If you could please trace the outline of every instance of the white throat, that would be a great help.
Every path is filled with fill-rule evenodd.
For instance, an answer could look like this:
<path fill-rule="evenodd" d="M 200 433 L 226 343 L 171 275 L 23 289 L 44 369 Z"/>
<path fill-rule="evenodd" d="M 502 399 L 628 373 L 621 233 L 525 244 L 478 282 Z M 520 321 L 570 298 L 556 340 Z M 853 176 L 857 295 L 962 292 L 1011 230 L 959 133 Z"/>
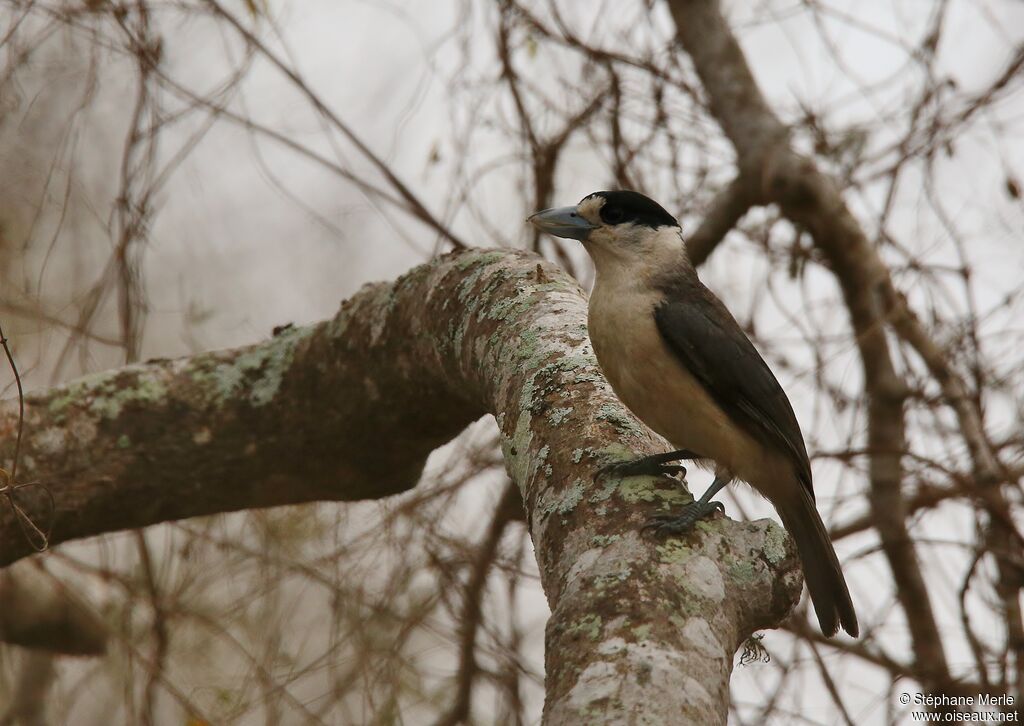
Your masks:
<path fill-rule="evenodd" d="M 628 225 L 617 230 L 614 236 L 599 235 L 583 244 L 594 261 L 596 273 L 595 290 L 602 285 L 620 289 L 624 286 L 645 285 L 655 277 L 664 276 L 682 264 L 692 269 L 680 229 L 676 227 L 664 226 L 654 230 L 647 227 Z"/>

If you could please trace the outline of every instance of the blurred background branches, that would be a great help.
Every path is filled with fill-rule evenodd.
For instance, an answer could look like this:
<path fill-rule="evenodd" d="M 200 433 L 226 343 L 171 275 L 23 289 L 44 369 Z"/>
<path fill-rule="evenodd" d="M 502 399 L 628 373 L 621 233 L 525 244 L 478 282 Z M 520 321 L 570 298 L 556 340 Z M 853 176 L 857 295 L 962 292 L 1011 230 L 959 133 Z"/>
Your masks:
<path fill-rule="evenodd" d="M 701 273 L 752 335 L 794 401 L 814 464 L 819 507 L 835 536 L 866 634 L 858 641 L 823 641 L 801 611 L 763 641 L 772 661 L 738 668 L 732 682 L 735 723 L 902 723 L 901 691 L 1021 693 L 1024 630 L 1019 599 L 1024 569 L 1019 521 L 1024 451 L 1021 170 L 1024 165 L 1024 7 L 1010 0 L 725 2 L 721 7 L 757 85 L 736 89 L 701 65 L 696 0 L 581 3 L 564 0 L 429 3 L 291 2 L 244 0 L 3 0 L 0 22 L 0 313 L 30 387 L 130 362 L 252 342 L 281 324 L 322 319 L 364 281 L 389 278 L 452 246 L 533 248 L 588 283 L 592 273 L 578 249 L 525 228 L 524 216 L 602 188 L 633 188 L 655 197 L 681 220 Z M 109 630 L 105 657 L 62 659 L 8 646 L 0 655 L 0 719 L 12 723 L 239 723 L 534 723 L 543 703 L 543 626 L 547 613 L 527 535 L 505 476 L 492 421 L 481 421 L 435 455 L 419 488 L 387 504 L 315 505 L 192 520 L 60 547 L 35 563 L 92 608 Z M 858 247 L 820 227 L 773 179 L 808 179 L 778 164 L 782 148 L 808 159 L 849 210 Z M 726 502 L 730 516 L 772 516 L 767 504 L 737 487 Z"/>

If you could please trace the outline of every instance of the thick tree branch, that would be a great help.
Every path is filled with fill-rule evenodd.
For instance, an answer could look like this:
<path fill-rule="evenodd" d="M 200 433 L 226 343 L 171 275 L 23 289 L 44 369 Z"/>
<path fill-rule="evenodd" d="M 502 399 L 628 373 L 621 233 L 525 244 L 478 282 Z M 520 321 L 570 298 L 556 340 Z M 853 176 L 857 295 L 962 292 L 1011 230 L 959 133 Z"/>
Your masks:
<path fill-rule="evenodd" d="M 727 234 L 759 199 L 757 185 L 751 177 L 740 174 L 734 179 L 714 198 L 699 227 L 691 234 L 686 235 L 687 251 L 694 265 L 702 264 Z"/>
<path fill-rule="evenodd" d="M 496 414 L 508 473 L 523 496 L 543 585 L 553 612 L 547 628 L 547 724 L 652 721 L 671 723 L 725 723 L 733 653 L 752 631 L 780 623 L 800 595 L 799 569 L 782 529 L 766 520 L 743 524 L 714 518 L 687 539 L 663 541 L 640 537 L 640 526 L 651 514 L 687 500 L 678 480 L 639 477 L 593 481 L 595 467 L 610 459 L 652 452 L 664 446 L 617 402 L 600 373 L 586 337 L 586 295 L 561 270 L 526 253 L 467 251 L 417 268 L 393 284 L 370 285 L 344 304 L 335 319 L 306 328 L 286 328 L 264 344 L 172 361 L 160 360 L 105 373 L 29 396 L 22 476 L 43 481 L 52 489 L 58 506 L 52 542 L 203 514 L 316 500 L 379 499 L 414 487 L 428 454 L 486 412 Z M 9 563 L 31 550 L 7 511 L 0 518 L 0 558 Z M 10 407 L 0 415 L 0 431 L 10 433 L 16 421 Z M 24 496 L 23 507 L 41 517 L 40 504 Z M 12 443 L 5 437 L 0 457 L 10 457 Z"/>

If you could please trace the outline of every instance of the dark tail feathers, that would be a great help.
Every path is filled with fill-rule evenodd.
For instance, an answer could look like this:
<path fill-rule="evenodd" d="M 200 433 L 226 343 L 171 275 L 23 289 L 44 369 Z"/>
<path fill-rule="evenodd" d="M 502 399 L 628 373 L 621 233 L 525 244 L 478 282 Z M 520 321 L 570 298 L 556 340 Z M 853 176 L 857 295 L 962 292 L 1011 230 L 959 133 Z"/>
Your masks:
<path fill-rule="evenodd" d="M 822 632 L 827 636 L 833 636 L 840 626 L 854 638 L 860 633 L 858 623 L 847 585 L 834 549 L 811 495 L 805 487 L 799 486 L 799 495 L 784 502 L 776 502 L 776 508 L 785 527 L 794 540 L 801 560 L 809 592 Z"/>

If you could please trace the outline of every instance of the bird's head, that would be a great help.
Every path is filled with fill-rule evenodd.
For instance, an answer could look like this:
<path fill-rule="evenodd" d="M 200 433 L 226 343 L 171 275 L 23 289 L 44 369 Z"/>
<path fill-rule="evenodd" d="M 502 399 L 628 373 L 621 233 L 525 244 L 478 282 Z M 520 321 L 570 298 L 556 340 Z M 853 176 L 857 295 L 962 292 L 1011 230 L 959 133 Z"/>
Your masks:
<path fill-rule="evenodd" d="M 544 210 L 529 217 L 529 221 L 541 231 L 560 237 L 579 240 L 583 243 L 599 270 L 608 263 L 619 265 L 654 262 L 668 255 L 675 255 L 684 249 L 679 224 L 675 218 L 654 200 L 634 191 L 597 191 L 583 198 L 578 205 Z"/>

